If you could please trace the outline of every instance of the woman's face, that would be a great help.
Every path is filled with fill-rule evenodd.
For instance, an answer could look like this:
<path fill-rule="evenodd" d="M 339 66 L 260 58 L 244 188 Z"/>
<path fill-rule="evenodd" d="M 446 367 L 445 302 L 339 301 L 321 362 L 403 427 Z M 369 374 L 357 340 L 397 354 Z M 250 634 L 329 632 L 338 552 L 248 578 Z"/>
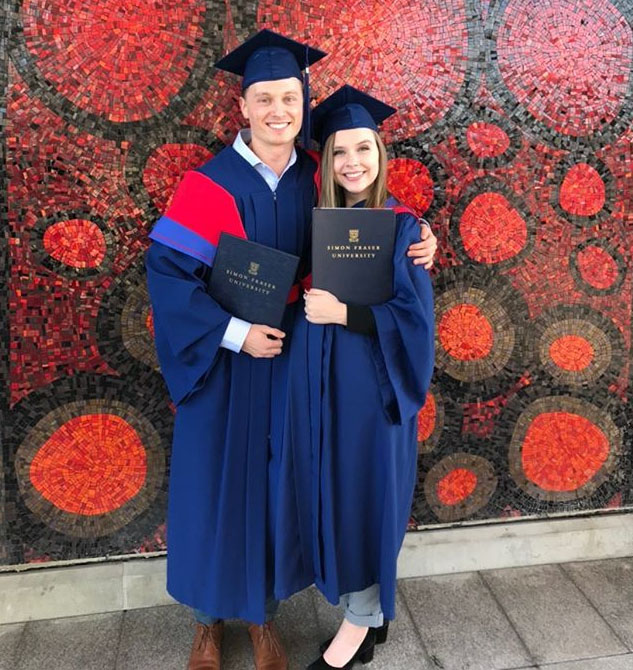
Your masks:
<path fill-rule="evenodd" d="M 368 198 L 371 186 L 378 176 L 379 170 L 379 152 L 374 133 L 370 128 L 357 128 L 337 131 L 334 138 L 333 149 L 333 167 L 335 181 L 346 191 L 346 204 L 349 206 Z"/>

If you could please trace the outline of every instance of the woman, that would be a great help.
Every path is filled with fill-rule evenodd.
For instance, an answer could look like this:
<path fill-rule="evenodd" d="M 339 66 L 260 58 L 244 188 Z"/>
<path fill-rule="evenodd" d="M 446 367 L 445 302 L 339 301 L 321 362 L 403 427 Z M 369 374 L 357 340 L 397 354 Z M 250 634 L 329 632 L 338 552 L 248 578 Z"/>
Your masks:
<path fill-rule="evenodd" d="M 333 605 L 342 600 L 346 616 L 336 636 L 322 646 L 323 655 L 308 669 L 351 668 L 355 661 L 370 662 L 376 643 L 386 640 L 388 620 L 395 617 L 396 562 L 408 521 L 416 474 L 416 415 L 424 403 L 433 368 L 434 338 L 432 291 L 428 273 L 407 263 L 406 248 L 420 236 L 417 218 L 386 193 L 386 152 L 376 126 L 396 110 L 346 85 L 327 99 L 313 113 L 314 127 L 323 147 L 320 207 L 388 207 L 396 210 L 397 228 L 394 252 L 394 295 L 388 302 L 370 307 L 344 304 L 330 293 L 315 287 L 305 294 L 305 318 L 297 323 L 291 354 L 291 383 L 284 456 L 285 482 L 294 477 L 298 534 L 284 540 L 301 544 L 305 561 L 312 563 L 316 585 Z M 280 495 L 289 496 L 294 492 L 285 489 Z"/>

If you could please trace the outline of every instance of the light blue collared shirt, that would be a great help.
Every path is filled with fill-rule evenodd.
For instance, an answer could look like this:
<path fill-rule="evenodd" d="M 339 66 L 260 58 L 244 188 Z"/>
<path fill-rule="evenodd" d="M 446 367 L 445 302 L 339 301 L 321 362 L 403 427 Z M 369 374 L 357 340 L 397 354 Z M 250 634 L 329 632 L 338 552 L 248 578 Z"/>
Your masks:
<path fill-rule="evenodd" d="M 251 133 L 250 129 L 243 129 L 238 132 L 233 143 L 233 149 L 249 163 L 265 180 L 271 190 L 275 192 L 281 179 L 289 168 L 296 163 L 297 157 L 296 149 L 294 147 L 287 165 L 281 175 L 277 175 L 274 170 L 264 163 L 261 160 L 250 148 L 248 144 L 251 140 Z"/>
<path fill-rule="evenodd" d="M 287 165 L 281 175 L 277 175 L 274 170 L 264 163 L 250 148 L 248 144 L 251 140 L 251 129 L 242 129 L 238 133 L 232 145 L 234 150 L 241 156 L 262 176 L 273 193 L 275 192 L 281 179 L 289 168 L 297 161 L 297 154 L 294 146 Z M 239 353 L 252 324 L 236 317 L 231 317 L 220 346 Z"/>

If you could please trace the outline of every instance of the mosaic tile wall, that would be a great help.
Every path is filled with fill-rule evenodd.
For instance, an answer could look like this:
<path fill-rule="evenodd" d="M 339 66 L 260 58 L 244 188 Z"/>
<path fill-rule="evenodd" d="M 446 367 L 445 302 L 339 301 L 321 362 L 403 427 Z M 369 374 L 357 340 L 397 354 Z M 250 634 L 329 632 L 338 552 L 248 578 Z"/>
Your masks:
<path fill-rule="evenodd" d="M 157 366 L 142 265 L 147 233 L 185 170 L 201 163 L 230 141 L 239 125 L 236 81 L 211 68 L 217 56 L 264 25 L 312 43 L 331 54 L 311 71 L 315 97 L 320 100 L 346 81 L 398 106 L 399 115 L 386 123 L 392 191 L 430 221 L 441 241 L 436 274 L 438 367 L 430 397 L 419 418 L 419 478 L 411 526 L 619 508 L 631 505 L 631 441 L 633 433 L 630 392 L 633 149 L 633 0 L 499 0 L 284 1 L 260 0 L 0 0 L 0 96 L 0 127 L 4 130 L 0 171 L 2 234 L 0 241 L 0 355 L 2 434 L 0 485 L 0 565 L 164 550 L 164 516 L 172 411 Z"/>

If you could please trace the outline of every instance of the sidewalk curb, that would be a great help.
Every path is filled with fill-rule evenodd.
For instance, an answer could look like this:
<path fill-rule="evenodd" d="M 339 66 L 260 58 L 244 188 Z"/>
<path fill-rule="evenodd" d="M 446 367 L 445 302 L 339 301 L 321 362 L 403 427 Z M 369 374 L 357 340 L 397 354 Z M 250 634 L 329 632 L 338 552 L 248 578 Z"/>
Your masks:
<path fill-rule="evenodd" d="M 606 559 L 633 556 L 633 512 L 583 517 L 520 521 L 427 530 L 407 534 L 399 560 L 399 578 L 406 578 L 544 564 Z M 16 566 L 0 572 L 0 624 L 101 613 L 170 604 L 174 602 L 165 591 L 166 560 L 163 554 L 147 557 L 119 557 L 69 565 Z"/>

